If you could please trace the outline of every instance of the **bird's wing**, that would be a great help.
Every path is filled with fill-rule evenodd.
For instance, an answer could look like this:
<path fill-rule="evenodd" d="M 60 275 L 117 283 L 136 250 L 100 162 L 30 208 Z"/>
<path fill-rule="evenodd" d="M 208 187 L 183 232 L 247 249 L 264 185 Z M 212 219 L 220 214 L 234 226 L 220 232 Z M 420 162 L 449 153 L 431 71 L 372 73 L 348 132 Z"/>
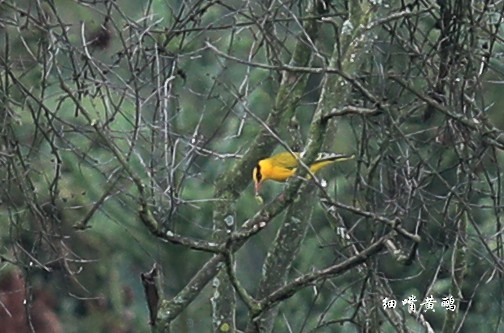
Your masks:
<path fill-rule="evenodd" d="M 272 156 L 269 158 L 273 166 L 280 167 L 291 169 L 292 168 L 294 168 L 299 165 L 295 156 L 289 152 L 283 152 Z M 298 155 L 297 153 L 294 154 Z"/>
<path fill-rule="evenodd" d="M 300 153 L 294 153 L 294 155 L 289 152 L 282 152 L 272 156 L 267 160 L 270 160 L 272 165 L 277 167 L 281 167 L 291 169 L 296 168 L 299 164 L 296 158 L 297 156 L 299 159 Z M 317 163 L 326 161 L 330 161 L 345 160 L 353 158 L 353 155 L 340 154 L 334 153 L 319 153 L 315 162 L 313 163 Z"/>

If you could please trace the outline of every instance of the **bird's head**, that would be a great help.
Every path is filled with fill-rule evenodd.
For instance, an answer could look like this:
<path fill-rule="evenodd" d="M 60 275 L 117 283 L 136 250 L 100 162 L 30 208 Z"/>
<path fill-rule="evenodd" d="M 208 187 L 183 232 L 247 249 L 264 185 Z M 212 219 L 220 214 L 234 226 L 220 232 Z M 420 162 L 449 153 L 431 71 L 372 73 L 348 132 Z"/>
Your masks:
<path fill-rule="evenodd" d="M 263 176 L 261 172 L 261 166 L 259 162 L 254 168 L 253 170 L 252 177 L 254 182 L 255 188 L 255 194 L 258 195 L 263 180 Z"/>

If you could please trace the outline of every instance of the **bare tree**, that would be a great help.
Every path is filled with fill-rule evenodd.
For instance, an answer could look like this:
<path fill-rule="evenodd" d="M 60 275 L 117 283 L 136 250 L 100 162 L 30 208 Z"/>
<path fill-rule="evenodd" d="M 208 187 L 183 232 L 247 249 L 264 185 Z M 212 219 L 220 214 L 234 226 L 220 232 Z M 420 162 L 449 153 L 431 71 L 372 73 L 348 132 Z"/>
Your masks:
<path fill-rule="evenodd" d="M 472 331 L 481 318 L 487 318 L 492 332 L 502 325 L 500 299 L 492 299 L 502 288 L 503 265 L 501 164 L 504 141 L 499 114 L 503 7 L 501 1 L 404 1 L 198 1 L 77 1 L 71 5 L 50 1 L 5 1 L 1 2 L 1 83 L 0 131 L 2 264 L 20 267 L 28 284 L 25 311 L 31 313 L 31 286 L 41 272 L 66 282 L 60 297 L 94 299 L 98 291 L 88 289 L 97 264 L 88 261 L 93 255 L 103 262 L 118 252 L 117 241 L 129 257 L 138 257 L 144 271 L 141 276 L 152 332 L 197 331 L 211 325 L 214 332 L 392 332 L 434 331 L 451 332 Z M 262 194 L 266 204 L 256 202 L 249 187 L 253 166 L 277 149 L 302 153 L 296 173 L 282 188 L 267 185 Z M 308 167 L 322 150 L 355 154 L 355 159 L 330 168 L 322 177 L 311 174 Z M 121 285 L 130 283 L 123 273 L 119 279 L 98 279 L 116 311 L 127 301 Z M 211 314 L 199 310 L 204 304 L 211 304 Z M 486 310 L 474 308 L 474 302 L 485 302 Z M 96 248 L 97 234 L 106 239 Z"/>

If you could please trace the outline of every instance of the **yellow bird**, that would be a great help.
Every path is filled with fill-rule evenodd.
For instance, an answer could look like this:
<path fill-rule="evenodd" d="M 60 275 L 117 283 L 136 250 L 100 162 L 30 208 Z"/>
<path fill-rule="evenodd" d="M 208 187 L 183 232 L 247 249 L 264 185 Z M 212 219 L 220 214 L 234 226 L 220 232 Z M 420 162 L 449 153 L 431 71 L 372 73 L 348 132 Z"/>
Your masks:
<path fill-rule="evenodd" d="M 267 180 L 272 180 L 280 182 L 284 182 L 290 177 L 294 175 L 299 164 L 298 159 L 300 154 L 298 153 L 291 154 L 290 152 L 282 152 L 265 159 L 260 160 L 254 168 L 252 175 L 255 185 L 255 191 L 257 196 L 263 182 Z M 338 161 L 342 161 L 354 158 L 354 155 L 334 154 L 321 153 L 315 161 L 310 166 L 310 171 L 314 173 L 326 166 Z"/>

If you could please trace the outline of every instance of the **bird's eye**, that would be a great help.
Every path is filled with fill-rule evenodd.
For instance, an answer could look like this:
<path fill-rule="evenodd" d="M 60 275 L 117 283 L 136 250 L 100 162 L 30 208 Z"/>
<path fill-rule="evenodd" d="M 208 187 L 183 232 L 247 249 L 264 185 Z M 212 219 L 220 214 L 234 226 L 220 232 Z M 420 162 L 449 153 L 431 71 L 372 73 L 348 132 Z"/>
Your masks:
<path fill-rule="evenodd" d="M 255 175 L 257 182 L 260 182 L 262 178 L 262 175 L 260 170 L 260 168 L 261 170 L 260 165 L 257 165 L 255 169 Z"/>

